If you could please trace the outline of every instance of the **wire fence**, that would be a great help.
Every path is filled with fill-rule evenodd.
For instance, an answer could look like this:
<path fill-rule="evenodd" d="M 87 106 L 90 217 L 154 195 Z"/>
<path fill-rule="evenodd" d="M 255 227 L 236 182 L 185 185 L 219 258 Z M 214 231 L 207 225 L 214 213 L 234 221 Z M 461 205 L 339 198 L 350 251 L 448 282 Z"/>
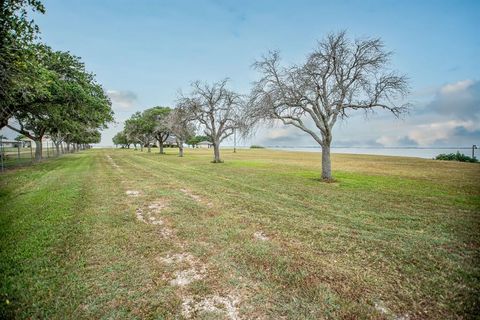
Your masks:
<path fill-rule="evenodd" d="M 29 165 L 35 162 L 36 144 L 29 141 L 25 142 L 22 141 L 18 142 L 6 141 L 0 138 L 0 171 L 3 172 L 8 169 Z M 44 142 L 42 146 L 42 159 L 54 158 L 69 152 L 67 149 L 66 144 L 62 143 L 59 147 L 58 152 L 56 146 L 51 142 Z"/>

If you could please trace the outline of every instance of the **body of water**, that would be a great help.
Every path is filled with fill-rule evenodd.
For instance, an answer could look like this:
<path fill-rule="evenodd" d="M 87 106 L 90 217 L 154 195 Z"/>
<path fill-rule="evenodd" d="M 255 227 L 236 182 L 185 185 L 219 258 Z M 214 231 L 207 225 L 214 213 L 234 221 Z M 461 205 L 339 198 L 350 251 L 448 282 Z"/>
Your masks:
<path fill-rule="evenodd" d="M 471 157 L 471 148 L 466 147 L 450 148 L 389 148 L 347 147 L 332 147 L 331 153 L 356 154 L 382 155 L 389 156 L 394 156 L 415 157 L 431 159 L 442 153 L 456 153 L 457 151 Z M 318 152 L 322 152 L 320 147 L 267 147 L 271 149 L 290 151 Z M 475 150 L 477 159 L 480 152 L 480 150 Z"/>

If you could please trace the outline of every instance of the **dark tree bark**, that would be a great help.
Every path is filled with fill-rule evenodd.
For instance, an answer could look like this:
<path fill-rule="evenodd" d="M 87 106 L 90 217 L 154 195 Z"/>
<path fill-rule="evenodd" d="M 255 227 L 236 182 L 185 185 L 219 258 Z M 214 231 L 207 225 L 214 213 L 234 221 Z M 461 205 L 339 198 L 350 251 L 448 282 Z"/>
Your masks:
<path fill-rule="evenodd" d="M 24 135 L 34 141 L 36 146 L 35 155 L 35 161 L 40 161 L 42 158 L 42 141 L 46 128 L 41 129 L 34 135 L 30 132 L 24 129 L 23 125 L 19 124 L 21 125 L 20 129 L 11 126 L 7 124 L 7 127 L 14 131 Z"/>
<path fill-rule="evenodd" d="M 34 139 L 35 145 L 35 161 L 41 161 L 42 157 L 43 147 L 42 142 L 42 138 L 36 138 Z"/>

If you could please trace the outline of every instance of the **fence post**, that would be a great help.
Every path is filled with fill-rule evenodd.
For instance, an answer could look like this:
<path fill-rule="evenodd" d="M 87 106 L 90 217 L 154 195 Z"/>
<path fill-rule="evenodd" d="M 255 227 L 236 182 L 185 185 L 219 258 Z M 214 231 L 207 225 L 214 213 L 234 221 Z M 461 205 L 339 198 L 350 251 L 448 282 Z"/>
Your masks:
<path fill-rule="evenodd" d="M 1 171 L 4 172 L 4 153 L 3 142 L 3 138 L 0 137 L 0 155 L 1 167 Z"/>
<path fill-rule="evenodd" d="M 29 143 L 30 149 L 31 158 L 31 162 L 33 162 L 33 149 L 32 142 L 30 139 Z"/>

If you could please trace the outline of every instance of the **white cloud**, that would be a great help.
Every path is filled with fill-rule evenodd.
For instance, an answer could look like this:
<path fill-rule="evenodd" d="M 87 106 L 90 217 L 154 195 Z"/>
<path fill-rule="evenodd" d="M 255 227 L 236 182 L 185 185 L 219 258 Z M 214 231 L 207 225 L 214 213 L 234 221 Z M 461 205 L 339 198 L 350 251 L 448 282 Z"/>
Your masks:
<path fill-rule="evenodd" d="M 397 136 L 388 136 L 384 135 L 374 141 L 385 146 L 389 146 L 396 145 L 399 139 L 399 137 Z"/>
<path fill-rule="evenodd" d="M 460 119 L 467 120 L 480 117 L 480 82 L 472 80 L 464 80 L 445 85 L 439 89 L 434 98 L 423 110 L 424 113 L 435 113 L 447 115 L 452 119 Z"/>
<path fill-rule="evenodd" d="M 464 91 L 474 84 L 474 80 L 470 80 L 466 79 L 468 80 L 462 80 L 455 83 L 448 84 L 441 87 L 440 89 L 440 93 L 446 95 L 459 93 Z"/>
<path fill-rule="evenodd" d="M 138 98 L 136 94 L 134 92 L 130 91 L 108 90 L 107 89 L 107 93 L 110 98 L 112 102 L 113 108 L 122 111 L 130 110 L 133 106 L 134 107 L 137 102 Z"/>
<path fill-rule="evenodd" d="M 438 142 L 447 141 L 454 135 L 457 128 L 462 127 L 467 130 L 472 132 L 479 127 L 472 121 L 450 120 L 450 121 L 430 123 L 431 124 L 425 124 L 417 125 L 414 129 L 409 132 L 408 137 L 422 146 L 432 145 Z"/>

